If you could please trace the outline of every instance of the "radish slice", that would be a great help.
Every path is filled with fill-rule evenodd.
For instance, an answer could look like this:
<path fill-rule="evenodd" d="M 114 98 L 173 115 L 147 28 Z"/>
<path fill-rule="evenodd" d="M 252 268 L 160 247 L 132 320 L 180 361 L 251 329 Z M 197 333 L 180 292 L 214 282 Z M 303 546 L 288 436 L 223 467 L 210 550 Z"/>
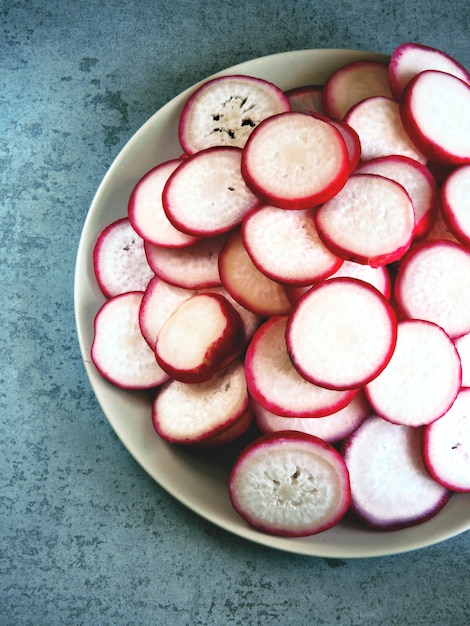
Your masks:
<path fill-rule="evenodd" d="M 243 75 L 231 75 L 214 78 L 203 83 L 187 100 L 181 114 L 179 128 L 179 139 L 184 151 L 189 155 L 212 146 L 231 146 L 243 148 L 253 129 L 257 127 L 262 120 L 272 115 L 291 110 L 288 99 L 280 88 L 265 80 Z"/>
<path fill-rule="evenodd" d="M 461 387 L 470 387 L 470 332 L 466 334 L 461 336 L 454 339 L 454 344 L 458 352 L 460 358 L 462 370 L 462 376 Z"/>
<path fill-rule="evenodd" d="M 392 424 L 376 416 L 371 416 L 345 441 L 342 451 L 350 475 L 351 495 L 351 509 L 367 526 L 380 530 L 388 531 L 401 529 L 419 524 L 431 518 L 438 513 L 449 500 L 450 492 L 431 477 L 427 471 L 421 455 L 421 434 L 420 429 Z"/>
<path fill-rule="evenodd" d="M 439 325 L 453 338 L 470 332 L 470 252 L 459 244 L 444 240 L 432 240 L 415 246 L 402 261 L 397 274 L 394 288 L 396 301 L 403 317 L 427 320 Z"/>
<path fill-rule="evenodd" d="M 326 277 L 336 271 L 344 261 L 334 254 L 324 245 L 317 232 L 312 211 L 308 209 L 295 211 L 290 211 L 270 206 L 263 206 L 246 217 L 242 226 L 242 234 L 245 247 L 253 262 L 259 270 L 272 279 L 286 284 L 307 285 Z"/>
<path fill-rule="evenodd" d="M 452 341 L 442 328 L 433 323 L 421 320 L 407 320 L 399 323 L 395 349 L 387 366 L 372 380 L 364 387 L 370 403 L 378 415 L 393 423 L 414 427 L 426 425 L 441 417 L 451 406 L 459 391 L 461 383 L 461 365 L 458 353 Z"/>
<path fill-rule="evenodd" d="M 108 225 L 98 236 L 93 253 L 94 272 L 100 288 L 104 295 L 109 298 L 131 291 L 144 291 L 148 283 L 154 275 L 146 258 L 143 239 L 135 232 L 128 218 L 122 218 Z"/>
<path fill-rule="evenodd" d="M 325 201 L 339 191 L 346 181 L 349 173 L 349 163 L 346 145 L 339 131 L 329 123 L 304 113 L 290 112 L 268 118 L 261 123 L 251 135 L 243 151 L 242 162 L 242 173 L 249 187 L 267 204 L 287 209 L 303 209 L 312 207 Z"/>
<path fill-rule="evenodd" d="M 445 180 L 441 189 L 442 199 L 441 210 L 442 216 L 449 229 L 462 244 L 470 249 L 470 164 L 456 168 Z"/>
<path fill-rule="evenodd" d="M 196 242 L 198 238 L 179 231 L 168 219 L 164 211 L 162 200 L 162 192 L 169 177 L 183 161 L 182 159 L 173 159 L 157 166 L 148 172 L 139 180 L 131 194 L 128 205 L 128 217 L 136 232 L 145 240 L 152 244 L 167 247 L 178 247 L 190 245 Z"/>
<path fill-rule="evenodd" d="M 159 386 L 168 380 L 168 376 L 156 362 L 154 354 L 142 336 L 138 322 L 139 310 L 143 294 L 142 292 L 128 292 L 114 297 L 106 301 L 96 315 L 94 325 L 94 337 L 91 349 L 91 359 L 102 376 L 117 386 L 126 389 L 147 389 Z"/>
<path fill-rule="evenodd" d="M 248 389 L 252 397 L 268 410 L 288 417 L 303 417 L 316 418 L 333 413 L 344 407 L 351 401 L 355 394 L 356 390 L 340 391 L 327 389 L 310 382 L 300 375 L 293 365 L 287 352 L 285 335 L 288 316 L 273 316 L 256 331 L 249 345 L 245 359 L 245 367 Z"/>
<path fill-rule="evenodd" d="M 412 141 L 417 147 L 428 159 L 450 165 L 456 165 L 470 163 L 470 134 L 468 130 L 470 126 L 470 85 L 450 74 L 444 72 L 428 70 L 420 73 L 411 80 L 406 89 L 400 104 L 400 111 L 403 124 Z"/>
<path fill-rule="evenodd" d="M 423 457 L 428 470 L 435 480 L 450 490 L 461 492 L 470 492 L 470 389 L 463 389 L 459 393 L 451 408 L 440 418 L 425 428 L 423 435 Z"/>
<path fill-rule="evenodd" d="M 353 172 L 357 166 L 361 158 L 361 152 L 362 150 L 359 136 L 355 130 L 348 124 L 345 121 L 333 119 L 315 112 L 307 112 L 317 119 L 321 119 L 331 124 L 339 131 L 345 142 L 349 161 L 350 171 Z"/>
<path fill-rule="evenodd" d="M 369 97 L 378 96 L 391 97 L 388 76 L 388 64 L 376 61 L 362 60 L 350 63 L 335 71 L 325 84 L 323 92 L 323 105 L 325 114 L 333 118 L 343 119 L 352 106 Z"/>
<path fill-rule="evenodd" d="M 315 112 L 319 113 L 323 113 L 322 96 L 323 86 L 315 85 L 306 85 L 286 91 L 285 94 L 289 101 L 292 111 L 307 113 Z"/>
<path fill-rule="evenodd" d="M 336 524 L 345 515 L 350 503 L 349 477 L 346 466 L 342 458 L 332 446 L 318 438 L 300 433 L 286 431 L 260 437 L 246 447 L 236 460 L 232 468 L 229 479 L 229 495 L 235 511 L 251 526 L 268 533 L 286 536 L 306 536 L 324 531 Z"/>
<path fill-rule="evenodd" d="M 315 215 L 315 221 L 319 234 L 326 246 L 336 254 L 346 259 L 376 267 L 390 263 L 401 258 L 410 246 L 415 228 L 415 219 L 413 205 L 409 196 L 401 185 L 387 178 L 371 174 L 358 174 L 350 177 L 341 191 L 333 198 L 319 207 Z"/>
<path fill-rule="evenodd" d="M 246 214 L 260 204 L 259 199 L 253 195 L 246 185 L 240 171 L 242 150 L 234 147 L 214 147 L 199 152 L 184 160 L 169 178 L 163 191 L 163 204 L 167 217 L 174 226 L 184 232 L 197 236 L 214 236 L 228 231 L 240 223 Z"/>
<path fill-rule="evenodd" d="M 242 361 L 237 360 L 227 368 L 217 373 L 207 382 L 192 384 L 171 380 L 157 390 L 152 409 L 152 419 L 155 430 L 162 438 L 173 443 L 186 444 L 200 443 L 218 435 L 234 425 L 245 413 L 248 409 L 248 398 L 243 365 Z"/>
<path fill-rule="evenodd" d="M 218 434 L 207 438 L 198 442 L 196 445 L 201 448 L 208 449 L 219 448 L 233 443 L 246 434 L 252 424 L 253 424 L 254 418 L 252 411 L 249 408 L 239 419 L 225 430 Z"/>
<path fill-rule="evenodd" d="M 315 286 L 300 299 L 290 316 L 286 332 L 287 348 L 296 369 L 308 380 L 325 387 L 335 389 L 348 389 L 359 388 L 379 374 L 388 363 L 395 347 L 397 324 L 394 311 L 386 299 L 372 286 L 362 281 L 351 278 L 337 278 L 324 281 Z"/>
<path fill-rule="evenodd" d="M 453 75 L 470 84 L 470 74 L 464 67 L 453 58 L 444 52 L 435 48 L 411 42 L 405 42 L 396 47 L 391 56 L 389 64 L 389 81 L 392 92 L 397 99 L 400 99 L 405 88 L 412 78 L 423 71 L 428 70 L 439 70 Z"/>

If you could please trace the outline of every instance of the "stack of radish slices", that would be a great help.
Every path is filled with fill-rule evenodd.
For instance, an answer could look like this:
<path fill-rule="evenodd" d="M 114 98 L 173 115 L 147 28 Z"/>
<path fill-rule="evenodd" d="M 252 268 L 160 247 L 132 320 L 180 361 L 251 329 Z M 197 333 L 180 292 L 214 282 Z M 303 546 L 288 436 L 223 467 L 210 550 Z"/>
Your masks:
<path fill-rule="evenodd" d="M 129 199 L 128 214 L 102 230 L 93 253 L 97 281 L 107 300 L 96 316 L 91 358 L 102 376 L 124 389 L 156 389 L 150 418 L 159 436 L 169 442 L 202 450 L 243 442 L 235 458 L 227 487 L 233 507 L 248 524 L 268 533 L 301 537 L 324 531 L 348 515 L 374 529 L 395 530 L 418 524 L 437 514 L 455 491 L 470 491 L 470 75 L 456 60 L 433 48 L 405 42 L 394 51 L 388 64 L 372 61 L 354 62 L 335 71 L 324 86 L 308 85 L 287 92 L 261 78 L 233 74 L 208 80 L 191 95 L 180 114 L 179 139 L 183 150 L 178 158 L 157 164 L 138 181 Z"/>

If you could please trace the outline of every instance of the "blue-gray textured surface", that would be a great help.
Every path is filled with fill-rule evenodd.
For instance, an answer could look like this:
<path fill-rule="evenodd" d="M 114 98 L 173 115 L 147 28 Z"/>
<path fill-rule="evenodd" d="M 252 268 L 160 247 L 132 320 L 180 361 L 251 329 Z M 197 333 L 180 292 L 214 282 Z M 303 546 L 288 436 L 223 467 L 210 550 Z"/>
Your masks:
<path fill-rule="evenodd" d="M 88 0 L 1 0 L 0 5 L 0 212 L 1 218 L 0 349 L 2 354 L 0 400 L 0 625 L 136 624 L 195 625 L 259 624 L 264 625 L 462 625 L 470 623 L 470 537 L 468 533 L 430 548 L 394 557 L 348 561 L 301 557 L 269 550 L 233 536 L 192 514 L 154 483 L 126 452 L 100 411 L 82 367 L 73 319 L 73 279 L 75 255 L 83 222 L 97 186 L 122 146 L 151 114 L 180 91 L 218 69 L 258 56 L 300 48 L 358 48 L 390 53 L 401 41 L 412 40 L 439 47 L 470 68 L 470 8 L 467 1 L 284 1 L 103 0 L 99 3 Z"/>

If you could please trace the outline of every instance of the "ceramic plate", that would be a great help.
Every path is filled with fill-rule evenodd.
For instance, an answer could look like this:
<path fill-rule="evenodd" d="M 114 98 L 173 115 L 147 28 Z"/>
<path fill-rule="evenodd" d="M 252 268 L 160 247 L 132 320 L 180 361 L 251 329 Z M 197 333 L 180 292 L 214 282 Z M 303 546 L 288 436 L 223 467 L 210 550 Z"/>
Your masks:
<path fill-rule="evenodd" d="M 168 492 L 186 506 L 219 527 L 253 542 L 292 553 L 333 558 L 360 558 L 396 554 L 435 544 L 470 529 L 470 494 L 455 494 L 445 508 L 430 521 L 412 528 L 394 532 L 375 532 L 346 521 L 323 533 L 307 538 L 286 538 L 267 535 L 248 527 L 233 511 L 228 497 L 227 484 L 229 465 L 212 458 L 206 460 L 186 450 L 166 443 L 154 433 L 150 416 L 151 394 L 123 391 L 109 384 L 98 374 L 90 360 L 90 349 L 93 337 L 93 318 L 104 300 L 93 275 L 92 252 L 97 236 L 106 225 L 127 214 L 127 200 L 137 180 L 156 164 L 182 154 L 177 137 L 178 119 L 185 101 L 197 84 L 175 98 L 156 113 L 136 132 L 114 161 L 98 189 L 85 221 L 77 256 L 75 278 L 75 311 L 79 342 L 86 370 L 98 402 L 117 435 L 144 470 Z M 224 70 L 221 74 L 248 74 L 270 80 L 285 90 L 308 84 L 321 84 L 337 68 L 352 60 L 367 59 L 387 60 L 386 56 L 360 51 L 325 49 L 295 51 L 272 55 L 249 61 Z"/>

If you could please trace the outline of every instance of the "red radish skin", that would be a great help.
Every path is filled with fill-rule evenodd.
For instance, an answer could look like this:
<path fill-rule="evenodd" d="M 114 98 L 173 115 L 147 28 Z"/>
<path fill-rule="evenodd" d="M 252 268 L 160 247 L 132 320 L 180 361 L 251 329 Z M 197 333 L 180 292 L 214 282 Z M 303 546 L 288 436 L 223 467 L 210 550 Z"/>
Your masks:
<path fill-rule="evenodd" d="M 285 94 L 289 101 L 290 105 L 292 111 L 307 113 L 317 112 L 318 113 L 323 113 L 322 96 L 323 86 L 319 85 L 306 85 L 286 91 Z"/>
<path fill-rule="evenodd" d="M 318 438 L 291 431 L 285 431 L 258 438 L 246 447 L 235 461 L 229 477 L 229 497 L 236 512 L 250 525 L 262 531 L 276 535 L 297 537 L 313 535 L 327 530 L 339 522 L 347 512 L 350 502 L 349 478 L 346 466 L 341 456 L 332 446 Z"/>
<path fill-rule="evenodd" d="M 421 453 L 421 433 L 420 429 L 392 424 L 373 414 L 345 441 L 341 449 L 350 475 L 351 495 L 351 510 L 366 526 L 383 531 L 393 531 L 414 526 L 434 517 L 450 499 L 450 492 L 431 477 L 424 464 Z"/>
<path fill-rule="evenodd" d="M 248 409 L 239 419 L 225 430 L 217 435 L 207 438 L 199 442 L 197 446 L 204 449 L 209 449 L 220 448 L 234 443 L 247 433 L 254 421 L 254 417 L 251 409 Z"/>
<path fill-rule="evenodd" d="M 444 181 L 441 190 L 441 213 L 443 218 L 451 233 L 468 249 L 470 249 L 470 164 L 459 167 L 453 170 Z"/>
<path fill-rule="evenodd" d="M 470 332 L 455 339 L 454 340 L 454 344 L 456 348 L 460 358 L 462 370 L 462 376 L 461 387 L 470 387 Z"/>
<path fill-rule="evenodd" d="M 359 136 L 355 130 L 348 124 L 345 121 L 333 119 L 319 113 L 307 111 L 310 115 L 318 119 L 321 119 L 331 124 L 339 131 L 345 142 L 349 160 L 350 172 L 353 172 L 359 163 L 361 158 L 362 149 Z"/>

